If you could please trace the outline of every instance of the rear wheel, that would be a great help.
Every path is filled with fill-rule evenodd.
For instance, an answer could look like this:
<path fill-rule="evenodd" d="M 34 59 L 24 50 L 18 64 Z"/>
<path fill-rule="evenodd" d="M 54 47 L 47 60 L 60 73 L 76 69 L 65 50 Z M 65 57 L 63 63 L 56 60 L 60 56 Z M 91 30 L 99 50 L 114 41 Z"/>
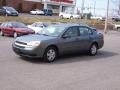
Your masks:
<path fill-rule="evenodd" d="M 117 31 L 120 31 L 120 27 L 119 28 L 118 26 Z"/>
<path fill-rule="evenodd" d="M 4 34 L 2 30 L 0 32 L 1 37 L 2 36 L 4 36 Z"/>
<path fill-rule="evenodd" d="M 71 16 L 70 19 L 73 19 L 73 16 Z"/>
<path fill-rule="evenodd" d="M 61 15 L 60 18 L 63 19 L 63 15 Z"/>
<path fill-rule="evenodd" d="M 57 56 L 57 49 L 54 47 L 49 47 L 45 50 L 44 57 L 43 56 L 44 60 L 48 62 L 52 62 L 56 60 Z"/>
<path fill-rule="evenodd" d="M 89 50 L 89 55 L 93 56 L 97 54 L 97 51 L 98 49 L 96 44 L 92 44 Z"/>
<path fill-rule="evenodd" d="M 15 39 L 18 35 L 17 32 L 14 32 L 13 36 Z"/>

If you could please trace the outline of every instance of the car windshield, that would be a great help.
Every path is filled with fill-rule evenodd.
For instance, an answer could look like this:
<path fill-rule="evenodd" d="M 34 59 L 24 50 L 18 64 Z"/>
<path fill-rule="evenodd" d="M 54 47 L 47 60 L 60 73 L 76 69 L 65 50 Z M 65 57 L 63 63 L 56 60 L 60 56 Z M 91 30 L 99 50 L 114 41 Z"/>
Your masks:
<path fill-rule="evenodd" d="M 10 7 L 4 7 L 9 11 L 16 11 L 14 8 Z"/>
<path fill-rule="evenodd" d="M 61 34 L 65 29 L 67 27 L 63 26 L 51 25 L 53 26 L 49 26 L 42 29 L 42 31 L 41 31 L 37 34 L 41 34 L 44 35 L 57 37 L 61 35 Z"/>
<path fill-rule="evenodd" d="M 13 27 L 18 28 L 26 28 L 28 27 L 24 24 L 19 22 L 14 22 L 16 23 L 12 23 Z"/>
<path fill-rule="evenodd" d="M 39 9 L 35 9 L 32 11 L 41 11 Z"/>

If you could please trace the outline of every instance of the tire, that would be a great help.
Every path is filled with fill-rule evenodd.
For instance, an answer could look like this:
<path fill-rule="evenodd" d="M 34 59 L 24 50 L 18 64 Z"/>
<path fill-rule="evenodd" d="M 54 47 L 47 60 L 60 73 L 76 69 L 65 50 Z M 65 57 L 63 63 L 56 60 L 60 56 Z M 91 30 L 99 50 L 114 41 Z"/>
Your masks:
<path fill-rule="evenodd" d="M 48 47 L 45 51 L 43 58 L 44 60 L 48 62 L 52 62 L 55 61 L 58 55 L 57 49 L 54 47 Z"/>
<path fill-rule="evenodd" d="M 0 34 L 2 36 L 4 36 L 4 33 L 1 29 Z"/>
<path fill-rule="evenodd" d="M 61 15 L 60 18 L 63 19 L 63 15 Z"/>
<path fill-rule="evenodd" d="M 95 56 L 97 54 L 98 48 L 96 44 L 92 44 L 89 50 L 89 55 L 91 56 Z"/>
<path fill-rule="evenodd" d="M 118 26 L 117 31 L 119 31 L 120 33 L 120 28 Z"/>
<path fill-rule="evenodd" d="M 13 35 L 14 38 L 18 37 L 18 35 L 15 31 Z"/>
<path fill-rule="evenodd" d="M 73 16 L 71 16 L 70 19 L 73 19 Z"/>

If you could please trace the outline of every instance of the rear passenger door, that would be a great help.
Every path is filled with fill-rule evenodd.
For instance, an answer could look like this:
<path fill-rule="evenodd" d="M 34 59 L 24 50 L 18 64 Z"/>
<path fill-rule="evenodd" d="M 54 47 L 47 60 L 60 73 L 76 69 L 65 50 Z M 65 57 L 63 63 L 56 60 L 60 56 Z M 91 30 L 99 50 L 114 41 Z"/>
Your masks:
<path fill-rule="evenodd" d="M 81 51 L 88 50 L 89 49 L 91 42 L 91 37 L 90 37 L 92 33 L 91 29 L 90 29 L 86 26 L 79 26 L 79 34 L 80 32 L 79 41 L 79 50 L 83 50 Z"/>

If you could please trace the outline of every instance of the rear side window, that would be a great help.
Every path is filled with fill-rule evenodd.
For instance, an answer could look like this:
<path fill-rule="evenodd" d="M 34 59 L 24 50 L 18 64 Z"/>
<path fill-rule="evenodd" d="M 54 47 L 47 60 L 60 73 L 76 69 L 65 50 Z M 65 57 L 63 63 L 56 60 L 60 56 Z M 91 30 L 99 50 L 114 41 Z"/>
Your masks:
<path fill-rule="evenodd" d="M 79 27 L 79 31 L 81 36 L 84 36 L 92 34 L 92 31 L 87 27 Z"/>

